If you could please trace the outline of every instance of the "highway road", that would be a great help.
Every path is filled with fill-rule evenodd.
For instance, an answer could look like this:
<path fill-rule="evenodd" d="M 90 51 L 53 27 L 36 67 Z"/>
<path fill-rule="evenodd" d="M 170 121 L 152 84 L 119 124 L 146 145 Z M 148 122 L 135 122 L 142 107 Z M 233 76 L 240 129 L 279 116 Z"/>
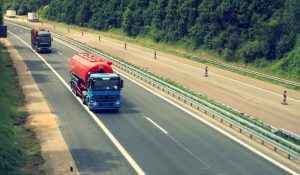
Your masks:
<path fill-rule="evenodd" d="M 98 41 L 98 35 L 86 33 L 82 37 L 81 32 L 73 30 L 67 32 L 66 28 L 61 28 L 57 26 L 54 30 L 52 26 L 44 24 L 48 28 L 64 35 L 75 39 L 79 41 L 100 49 L 112 55 L 116 56 L 141 67 L 146 68 L 150 71 L 168 78 L 208 97 L 232 107 L 242 112 L 260 119 L 276 127 L 285 129 L 300 135 L 300 91 L 288 90 L 288 101 L 289 105 L 281 105 L 282 99 L 282 94 L 285 88 L 227 71 L 209 66 L 209 78 L 203 77 L 205 65 L 173 55 L 157 52 L 157 59 L 154 59 L 154 50 L 127 43 L 127 50 L 124 49 L 124 42 L 101 36 L 101 42 Z"/>
<path fill-rule="evenodd" d="M 260 175 L 270 174 L 274 175 L 291 174 L 270 162 L 211 127 L 201 122 L 191 114 L 156 95 L 123 76 L 125 82 L 125 87 L 123 91 L 123 105 L 119 113 L 107 112 L 95 113 L 96 117 L 105 125 L 128 153 L 135 161 L 145 174 L 162 175 L 183 175 L 193 174 L 214 175 Z M 63 135 L 81 174 L 137 174 L 132 165 L 100 127 L 91 116 L 59 79 L 32 50 L 18 39 L 25 41 L 28 45 L 30 41 L 29 30 L 8 23 L 9 39 L 24 59 L 46 100 L 50 106 L 52 112 L 58 116 L 61 131 Z M 69 81 L 68 60 L 76 51 L 54 40 L 53 54 L 40 54 L 59 75 L 65 83 Z M 17 35 L 19 39 L 11 35 Z"/>

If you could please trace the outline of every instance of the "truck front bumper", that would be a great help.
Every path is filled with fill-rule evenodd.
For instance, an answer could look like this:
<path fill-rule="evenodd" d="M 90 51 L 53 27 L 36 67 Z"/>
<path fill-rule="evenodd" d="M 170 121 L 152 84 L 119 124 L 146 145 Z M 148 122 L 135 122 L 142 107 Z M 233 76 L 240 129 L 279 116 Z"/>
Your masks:
<path fill-rule="evenodd" d="M 50 48 L 45 48 L 47 47 L 43 48 L 45 47 L 39 47 L 37 48 L 38 52 L 51 52 L 52 50 L 51 46 Z"/>
<path fill-rule="evenodd" d="M 89 109 L 92 110 L 98 110 L 113 109 L 119 109 L 121 106 L 121 101 L 113 101 L 109 102 L 90 102 L 88 105 Z"/>

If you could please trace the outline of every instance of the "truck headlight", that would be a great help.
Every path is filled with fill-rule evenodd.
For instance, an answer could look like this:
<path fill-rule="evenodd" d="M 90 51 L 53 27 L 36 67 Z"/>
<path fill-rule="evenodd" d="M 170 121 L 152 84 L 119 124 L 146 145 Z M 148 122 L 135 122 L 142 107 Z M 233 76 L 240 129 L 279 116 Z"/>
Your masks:
<path fill-rule="evenodd" d="M 91 106 L 96 107 L 97 106 L 97 102 L 91 102 Z"/>
<path fill-rule="evenodd" d="M 115 103 L 116 105 L 120 105 L 120 101 L 116 101 Z"/>

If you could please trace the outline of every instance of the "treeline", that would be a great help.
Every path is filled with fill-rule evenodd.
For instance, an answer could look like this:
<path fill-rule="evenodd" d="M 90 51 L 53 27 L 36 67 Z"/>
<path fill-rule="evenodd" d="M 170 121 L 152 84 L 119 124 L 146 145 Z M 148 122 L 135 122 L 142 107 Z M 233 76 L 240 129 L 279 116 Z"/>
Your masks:
<path fill-rule="evenodd" d="M 9 9 L 11 10 L 15 10 L 18 15 L 27 15 L 28 12 L 34 12 L 36 11 L 43 6 L 50 3 L 51 0 L 0 0 L 3 1 L 3 5 L 2 7 L 4 11 L 4 12 Z"/>
<path fill-rule="evenodd" d="M 157 42 L 166 42 L 179 44 L 192 49 L 197 49 L 214 50 L 221 55 L 228 61 L 237 61 L 252 62 L 259 59 L 272 60 L 281 58 L 294 48 L 297 36 L 300 29 L 300 0 L 274 0 L 270 1 L 252 0 L 253 1 L 244 0 L 137 0 L 52 0 L 49 5 L 44 6 L 40 11 L 47 18 L 51 20 L 91 27 L 96 29 L 105 30 L 113 28 L 121 28 L 126 34 L 134 37 L 138 35 L 151 38 Z"/>

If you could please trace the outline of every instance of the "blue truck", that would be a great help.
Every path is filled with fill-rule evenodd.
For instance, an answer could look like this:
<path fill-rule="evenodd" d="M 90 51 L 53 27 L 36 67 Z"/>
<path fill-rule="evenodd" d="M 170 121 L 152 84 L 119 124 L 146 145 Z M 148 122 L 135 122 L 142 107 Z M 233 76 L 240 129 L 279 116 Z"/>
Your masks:
<path fill-rule="evenodd" d="M 87 105 L 91 111 L 104 110 L 110 109 L 114 110 L 118 110 L 121 106 L 121 90 L 123 87 L 123 81 L 119 75 L 113 71 L 112 66 L 112 62 L 104 58 L 94 54 L 87 52 L 82 52 L 74 55 L 70 60 L 70 77 L 71 75 L 70 85 L 73 93 L 81 97 L 83 103 Z"/>

